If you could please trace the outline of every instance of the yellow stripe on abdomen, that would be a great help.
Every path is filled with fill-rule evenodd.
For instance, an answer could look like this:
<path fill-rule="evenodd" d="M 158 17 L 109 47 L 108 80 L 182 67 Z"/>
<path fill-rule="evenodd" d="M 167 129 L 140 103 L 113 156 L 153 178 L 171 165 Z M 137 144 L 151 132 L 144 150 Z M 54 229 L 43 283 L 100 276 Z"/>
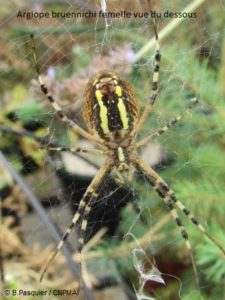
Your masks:
<path fill-rule="evenodd" d="M 126 107 L 124 103 L 122 98 L 119 98 L 118 101 L 118 105 L 117 105 L 120 115 L 121 120 L 123 125 L 123 129 L 128 129 L 128 126 L 129 120 L 127 116 L 127 112 Z"/>
<path fill-rule="evenodd" d="M 108 134 L 109 132 L 108 119 L 107 112 L 107 108 L 104 104 L 102 100 L 103 95 L 102 94 L 99 90 L 96 90 L 95 94 L 98 102 L 99 104 L 100 110 L 100 114 L 101 126 L 104 134 Z"/>

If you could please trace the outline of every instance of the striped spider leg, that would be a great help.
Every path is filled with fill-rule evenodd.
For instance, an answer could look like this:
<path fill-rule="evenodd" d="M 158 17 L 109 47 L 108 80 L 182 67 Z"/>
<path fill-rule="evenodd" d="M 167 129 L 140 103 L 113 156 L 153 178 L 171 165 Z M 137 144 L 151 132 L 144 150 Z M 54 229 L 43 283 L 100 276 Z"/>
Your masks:
<path fill-rule="evenodd" d="M 151 92 L 149 98 L 142 114 L 140 118 L 130 134 L 131 138 L 135 137 L 140 131 L 144 123 L 148 117 L 151 111 L 158 94 L 158 86 L 159 76 L 160 64 L 161 56 L 159 39 L 158 35 L 157 26 L 154 18 L 153 20 L 152 20 L 156 43 L 156 48 L 154 58 L 154 69 L 152 77 L 151 88 Z"/>
<path fill-rule="evenodd" d="M 91 209 L 91 203 L 97 199 L 98 193 L 99 188 L 103 185 L 104 181 L 108 178 L 108 176 L 111 172 L 113 166 L 113 162 L 109 159 L 108 159 L 99 170 L 88 187 L 81 200 L 77 211 L 74 215 L 72 220 L 70 224 L 66 230 L 60 242 L 55 250 L 49 259 L 42 272 L 40 279 L 41 282 L 50 264 L 54 259 L 59 251 L 60 251 L 75 225 L 81 220 L 80 238 L 78 240 L 78 247 L 80 254 L 84 244 L 84 240 L 87 226 L 88 219 Z"/>
<path fill-rule="evenodd" d="M 184 113 L 181 113 L 172 119 L 166 124 L 163 127 L 152 133 L 136 143 L 135 146 L 137 148 L 143 147 L 145 145 L 156 138 L 160 136 L 169 130 L 172 126 L 176 125 L 179 121 L 183 119 L 184 115 Z M 198 103 L 198 100 L 195 98 L 193 98 L 187 109 L 189 111 L 195 107 Z"/>
<path fill-rule="evenodd" d="M 0 123 L 0 131 L 4 132 L 18 136 L 26 136 L 30 138 L 38 143 L 38 149 L 42 149 L 53 152 L 68 152 L 75 153 L 80 154 L 78 153 L 83 153 L 87 154 L 88 153 L 92 153 L 98 155 L 104 155 L 105 151 L 103 150 L 91 148 L 77 147 L 60 146 L 53 142 L 48 138 L 46 136 L 42 137 L 36 135 L 32 132 L 22 129 L 24 130 L 19 130 L 2 126 Z"/>
<path fill-rule="evenodd" d="M 187 216 L 191 222 L 221 250 L 225 256 L 225 250 L 224 246 L 211 235 L 206 229 L 190 211 L 182 202 L 177 199 L 174 192 L 162 178 L 149 166 L 137 155 L 134 155 L 133 159 L 133 163 L 138 171 L 144 176 L 153 188 L 164 201 L 172 217 L 175 221 L 180 230 L 181 235 L 185 241 L 191 260 L 196 279 L 198 287 L 199 285 L 199 278 L 196 265 L 193 254 L 192 248 L 188 238 L 188 234 L 185 229 L 176 209 L 175 206 Z"/>
<path fill-rule="evenodd" d="M 61 106 L 57 103 L 53 96 L 54 95 L 51 95 L 42 78 L 37 60 L 36 53 L 36 47 L 34 38 L 33 34 L 31 34 L 32 44 L 33 56 L 34 64 L 41 90 L 46 97 L 49 101 L 52 106 L 61 120 L 61 121 L 65 123 L 70 127 L 79 135 L 94 143 L 98 143 L 99 146 L 103 148 L 104 141 L 98 137 L 94 136 L 87 132 L 79 126 L 72 120 L 67 117 L 63 112 L 63 110 Z"/>
<path fill-rule="evenodd" d="M 98 155 L 104 155 L 106 151 L 92 148 L 77 147 L 77 148 L 65 146 L 56 146 L 42 145 L 41 144 L 40 149 L 44 149 L 48 151 L 55 152 L 63 152 L 80 153 L 92 153 Z"/>

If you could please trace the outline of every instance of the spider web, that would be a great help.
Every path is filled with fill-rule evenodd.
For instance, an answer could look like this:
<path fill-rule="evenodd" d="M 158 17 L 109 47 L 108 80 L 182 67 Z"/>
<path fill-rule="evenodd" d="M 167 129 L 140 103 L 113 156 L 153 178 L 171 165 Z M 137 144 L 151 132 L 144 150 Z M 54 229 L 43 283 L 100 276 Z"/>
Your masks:
<path fill-rule="evenodd" d="M 89 143 L 80 139 L 56 119 L 53 110 L 40 91 L 32 61 L 31 33 L 35 34 L 38 62 L 46 85 L 69 117 L 85 128 L 85 122 L 82 118 L 82 93 L 89 77 L 98 71 L 106 69 L 114 70 L 131 80 L 134 85 L 142 110 L 148 97 L 154 53 L 154 43 L 150 44 L 148 51 L 144 50 L 152 34 L 148 18 L 141 16 L 142 11 L 149 11 L 148 5 L 142 1 L 112 1 L 60 1 L 34 2 L 16 1 L 6 1 L 0 10 L 3 33 L 1 41 L 2 52 L 0 61 L 1 81 L 1 102 L 0 125 L 19 131 L 26 130 L 60 145 L 92 147 Z M 159 30 L 167 29 L 161 41 L 162 61 L 161 66 L 159 95 L 151 116 L 144 126 L 141 136 L 145 136 L 161 127 L 180 112 L 186 112 L 182 125 L 173 128 L 159 139 L 143 149 L 142 157 L 164 177 L 177 193 L 178 197 L 205 223 L 216 224 L 214 230 L 218 232 L 218 224 L 223 224 L 224 190 L 219 179 L 223 174 L 224 157 L 220 149 L 225 141 L 216 139 L 225 129 L 219 113 L 222 109 L 221 96 L 221 76 L 224 80 L 224 71 L 222 47 L 224 2 L 215 0 L 209 11 L 203 1 L 193 1 L 197 17 L 165 17 L 164 12 L 186 12 L 186 1 L 159 1 L 150 1 L 151 10 L 161 12 L 162 16 L 158 18 Z M 103 286 L 120 284 L 121 289 L 114 291 L 123 298 L 126 290 L 136 295 L 137 299 L 156 299 L 171 289 L 170 278 L 177 287 L 170 293 L 182 298 L 197 294 L 188 256 L 177 229 L 168 216 L 166 209 L 145 180 L 136 176 L 131 185 L 125 187 L 113 180 L 108 180 L 95 206 L 88 226 L 86 253 L 89 258 L 92 254 L 95 259 L 87 259 L 85 273 L 86 283 Z M 102 159 L 91 155 L 80 157 L 67 153 L 51 155 L 39 150 L 28 138 L 22 138 L 15 134 L 5 134 L 1 138 L 1 148 L 13 166 L 27 183 L 32 191 L 42 202 L 51 218 L 61 233 L 67 228 L 82 195 L 96 172 L 96 167 L 101 165 Z M 2 177 L 2 188 L 11 181 L 10 196 L 13 202 L 7 201 L 2 224 L 9 229 L 11 225 L 11 212 L 15 211 L 23 233 L 17 250 L 14 242 L 17 237 L 8 237 L 12 250 L 5 255 L 19 253 L 19 259 L 12 258 L 5 265 L 5 272 L 10 279 L 31 290 L 40 289 L 38 278 L 40 271 L 56 243 L 43 221 L 27 204 L 26 199 L 12 181 L 10 175 L 4 171 Z M 105 17 L 54 17 L 33 18 L 19 17 L 17 12 L 57 12 L 61 13 L 90 11 L 94 14 L 100 10 L 104 13 L 129 12 L 141 14 L 136 17 L 116 17 L 112 14 Z M 60 287 L 70 287 L 73 278 L 62 254 L 57 256 L 50 269 L 53 280 L 57 286 L 57 271 L 66 278 L 60 282 Z M 220 290 L 223 281 L 217 279 L 217 289 L 210 289 L 211 282 L 218 272 L 211 270 L 212 278 L 203 277 L 207 267 L 203 264 L 199 268 L 200 275 L 206 280 L 202 291 L 209 289 L 212 296 Z M 30 281 L 20 282 L 20 273 L 27 272 L 26 263 L 35 275 L 36 283 Z M 204 245 L 204 238 L 187 222 L 187 230 L 194 245 L 200 237 Z M 187 107 L 192 97 L 199 97 L 200 103 L 196 110 L 188 112 Z M 77 236 L 76 230 L 69 239 L 69 248 L 74 254 Z M 15 266 L 18 260 L 23 266 L 20 272 Z M 215 252 L 210 262 L 218 262 Z M 125 243 L 134 247 L 123 250 Z M 164 253 L 168 253 L 168 259 L 164 261 Z M 207 252 L 207 243 L 201 253 Z M 35 263 L 37 255 L 41 259 Z M 218 76 L 220 67 L 222 75 Z"/>

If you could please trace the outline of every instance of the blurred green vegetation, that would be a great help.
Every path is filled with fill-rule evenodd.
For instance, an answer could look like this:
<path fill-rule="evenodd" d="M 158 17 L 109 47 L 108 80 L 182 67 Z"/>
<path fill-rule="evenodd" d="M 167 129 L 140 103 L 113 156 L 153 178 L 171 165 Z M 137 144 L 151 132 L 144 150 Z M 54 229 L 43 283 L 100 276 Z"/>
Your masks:
<path fill-rule="evenodd" d="M 153 111 L 142 132 L 145 136 L 161 127 L 173 117 L 186 110 L 190 100 L 194 96 L 199 99 L 199 105 L 185 116 L 182 121 L 157 140 L 161 145 L 168 160 L 162 162 L 157 170 L 173 189 L 180 200 L 197 216 L 212 235 L 225 245 L 225 225 L 224 221 L 225 201 L 225 107 L 224 103 L 225 83 L 225 54 L 224 13 L 218 1 L 213 0 L 209 7 L 205 4 L 198 10 L 198 18 L 193 21 L 185 20 L 161 42 L 162 59 L 161 66 L 159 95 Z M 150 30 L 147 20 L 114 20 L 106 31 L 104 22 L 100 21 L 96 23 L 92 20 L 57 20 L 56 24 L 51 21 L 38 22 L 21 20 L 15 17 L 4 27 L 4 35 L 0 45 L 3 50 L 0 56 L 0 83 L 1 99 L 0 124 L 6 127 L 21 130 L 32 123 L 36 129 L 34 133 L 39 136 L 45 136 L 51 133 L 57 140 L 59 144 L 74 144 L 78 140 L 64 126 L 55 122 L 52 110 L 45 101 L 40 101 L 35 85 L 30 82 L 36 77 L 33 66 L 30 33 L 35 33 L 38 46 L 37 53 L 42 73 L 48 72 L 47 78 L 55 90 L 58 83 L 66 86 L 66 79 L 78 74 L 70 84 L 75 85 L 86 80 L 83 75 L 83 70 L 91 70 L 96 57 L 108 57 L 107 68 L 118 69 L 109 53 L 115 47 L 132 43 L 132 51 L 136 52 L 147 43 Z M 179 276 L 181 281 L 169 280 L 163 288 L 157 288 L 156 293 L 164 299 L 177 299 L 179 287 L 182 299 L 200 299 L 195 284 L 194 276 L 185 245 L 172 221 L 161 227 L 162 237 L 149 245 L 145 244 L 144 249 L 149 256 L 153 253 L 159 263 L 159 268 L 167 255 L 171 265 L 169 271 L 173 272 L 173 268 L 178 263 L 182 264 L 182 270 L 170 275 Z M 187 220 L 185 224 L 193 248 L 199 272 L 204 299 L 222 299 L 225 295 L 224 285 L 225 275 L 225 258 L 217 248 L 192 224 Z M 138 181 L 133 183 L 138 192 L 137 202 L 148 225 L 142 223 L 134 210 L 129 206 L 124 209 L 119 231 L 126 235 L 130 232 L 138 240 L 163 219 L 167 212 L 164 204 L 146 182 Z M 148 98 L 152 69 L 152 59 L 154 51 L 150 51 L 125 74 L 135 86 L 141 110 Z M 45 154 L 37 150 L 30 139 L 8 135 L 0 131 L 1 149 L 7 149 L 9 158 L 17 170 L 21 170 L 23 166 L 16 157 L 21 154 L 10 150 L 19 143 L 22 150 L 41 168 L 45 163 Z M 107 258 L 133 240 L 129 235 L 123 240 L 107 240 L 96 250 L 103 254 L 96 262 L 107 269 Z M 125 255 L 117 256 L 115 276 L 120 272 L 132 282 L 138 283 L 138 273 L 133 269 L 131 250 Z M 70 98 L 65 91 L 67 109 L 83 97 L 81 91 L 75 91 L 76 99 Z M 52 9 L 67 10 L 68 5 L 44 4 L 42 10 Z M 161 2 L 161 10 L 176 8 L 177 1 Z M 1 12 L 4 19 L 13 14 L 9 8 Z M 79 106 L 75 118 L 81 122 L 81 107 Z M 167 24 L 168 20 L 159 20 L 159 30 Z M 50 68 L 54 69 L 55 85 L 51 82 Z M 122 1 L 120 5 L 126 9 L 126 4 Z"/>

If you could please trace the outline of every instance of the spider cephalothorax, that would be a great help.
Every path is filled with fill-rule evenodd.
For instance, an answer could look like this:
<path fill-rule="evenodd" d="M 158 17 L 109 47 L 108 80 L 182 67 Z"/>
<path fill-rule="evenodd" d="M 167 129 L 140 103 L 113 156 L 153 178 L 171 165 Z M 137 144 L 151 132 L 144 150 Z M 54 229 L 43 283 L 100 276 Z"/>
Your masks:
<path fill-rule="evenodd" d="M 111 148 L 118 147 L 118 143 L 122 143 L 126 137 L 133 128 L 138 117 L 137 103 L 134 88 L 128 81 L 122 78 L 118 74 L 108 71 L 98 72 L 95 76 L 94 75 L 88 83 L 84 93 L 84 107 L 83 111 L 84 119 L 87 123 L 88 130 L 93 133 L 94 132 L 100 137 L 108 142 L 111 142 Z"/>

